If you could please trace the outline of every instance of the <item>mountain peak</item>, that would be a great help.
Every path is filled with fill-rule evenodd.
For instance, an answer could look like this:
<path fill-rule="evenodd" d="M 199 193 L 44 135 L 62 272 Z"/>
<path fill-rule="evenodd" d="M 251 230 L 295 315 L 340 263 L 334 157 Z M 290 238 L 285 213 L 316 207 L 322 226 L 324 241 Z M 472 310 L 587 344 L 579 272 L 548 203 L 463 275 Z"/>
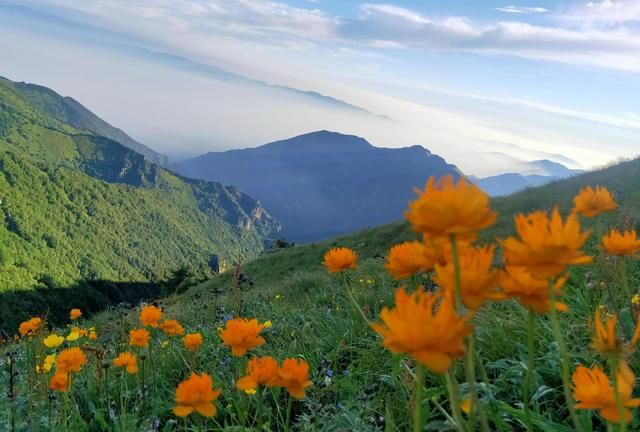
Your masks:
<path fill-rule="evenodd" d="M 457 168 L 420 146 L 401 148 L 385 148 L 375 147 L 361 137 L 324 130 L 320 130 L 253 148 L 208 154 L 176 164 L 174 168 L 183 175 L 237 185 L 244 191 L 258 198 L 283 225 L 283 235 L 289 239 L 298 242 L 312 241 L 363 228 L 378 225 L 400 219 L 409 201 L 414 198 L 413 187 L 424 185 L 431 175 L 439 176 L 448 174 L 459 175 Z"/>

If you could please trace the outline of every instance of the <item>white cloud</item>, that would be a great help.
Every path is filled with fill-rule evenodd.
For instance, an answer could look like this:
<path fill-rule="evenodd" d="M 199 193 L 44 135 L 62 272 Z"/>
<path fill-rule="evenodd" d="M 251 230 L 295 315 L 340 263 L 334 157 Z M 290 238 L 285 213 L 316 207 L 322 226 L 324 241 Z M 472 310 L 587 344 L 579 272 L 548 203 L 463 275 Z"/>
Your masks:
<path fill-rule="evenodd" d="M 615 26 L 627 23 L 636 23 L 640 22 L 640 0 L 601 0 L 597 1 L 593 1 L 570 8 L 559 16 L 560 20 L 581 23 L 589 25 Z"/>
<path fill-rule="evenodd" d="M 495 8 L 495 10 L 506 13 L 519 14 L 547 13 L 549 11 L 545 8 L 539 7 L 529 7 L 515 6 L 511 5 L 507 6 Z"/>

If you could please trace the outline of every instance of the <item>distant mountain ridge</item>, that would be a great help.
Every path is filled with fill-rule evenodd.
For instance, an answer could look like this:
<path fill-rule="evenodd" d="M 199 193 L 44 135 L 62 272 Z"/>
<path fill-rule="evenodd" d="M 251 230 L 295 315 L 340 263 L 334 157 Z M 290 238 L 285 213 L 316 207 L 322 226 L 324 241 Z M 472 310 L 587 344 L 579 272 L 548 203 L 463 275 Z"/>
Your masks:
<path fill-rule="evenodd" d="M 374 147 L 363 138 L 329 131 L 318 131 L 252 148 L 210 153 L 169 166 L 185 176 L 233 184 L 259 199 L 263 204 L 283 225 L 282 235 L 290 240 L 300 242 L 313 241 L 364 228 L 383 224 L 401 218 L 407 203 L 415 195 L 413 188 L 426 182 L 431 175 L 460 175 L 457 168 L 421 146 L 395 149 Z"/>
<path fill-rule="evenodd" d="M 571 169 L 557 162 L 546 160 L 538 160 L 526 162 L 522 173 L 506 173 L 478 179 L 473 177 L 469 178 L 477 183 L 479 187 L 492 196 L 503 196 L 515 193 L 527 188 L 541 186 L 559 180 L 583 173 L 583 170 Z"/>
<path fill-rule="evenodd" d="M 110 138 L 79 129 L 64 121 L 65 113 L 50 114 L 60 97 L 53 90 L 30 85 L 27 98 L 22 84 L 3 79 L 0 83 L 0 291 L 44 287 L 65 287 L 80 281 L 98 279 L 117 282 L 158 280 L 183 264 L 206 268 L 213 260 L 225 267 L 262 253 L 265 238 L 273 235 L 281 226 L 262 207 L 259 201 L 235 188 L 212 182 L 188 179 L 166 170 L 135 151 Z"/>

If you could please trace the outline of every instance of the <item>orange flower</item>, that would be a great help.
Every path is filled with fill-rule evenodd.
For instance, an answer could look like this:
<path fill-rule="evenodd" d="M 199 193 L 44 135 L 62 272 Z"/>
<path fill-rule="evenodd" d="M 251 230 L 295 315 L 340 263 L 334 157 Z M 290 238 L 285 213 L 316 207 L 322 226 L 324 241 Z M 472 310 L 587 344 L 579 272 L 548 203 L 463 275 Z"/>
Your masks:
<path fill-rule="evenodd" d="M 126 368 L 126 371 L 130 374 L 135 374 L 138 372 L 137 359 L 133 353 L 129 352 L 124 352 L 119 354 L 119 356 L 115 359 L 113 361 L 114 366 L 119 367 Z"/>
<path fill-rule="evenodd" d="M 489 197 L 477 185 L 468 183 L 462 176 L 455 185 L 452 176 L 448 175 L 436 181 L 434 176 L 429 179 L 424 190 L 415 189 L 419 196 L 415 201 L 411 202 L 405 216 L 415 230 L 427 235 L 431 238 L 455 235 L 460 238 L 472 236 L 479 230 L 491 226 L 498 216 L 489 208 Z"/>
<path fill-rule="evenodd" d="M 81 309 L 75 308 L 70 310 L 69 316 L 71 320 L 75 320 L 81 317 L 82 315 Z"/>
<path fill-rule="evenodd" d="M 69 377 L 67 372 L 63 373 L 57 372 L 51 377 L 50 381 L 49 388 L 56 391 L 65 392 L 68 390 L 69 384 Z"/>
<path fill-rule="evenodd" d="M 549 218 L 547 212 L 539 211 L 526 215 L 520 214 L 515 217 L 516 227 L 519 238 L 509 237 L 501 242 L 504 249 L 504 257 L 508 265 L 526 267 L 535 278 L 553 278 L 564 272 L 569 265 L 590 263 L 593 258 L 584 254 L 581 249 L 589 236 L 589 232 L 581 231 L 578 219 L 574 213 L 570 214 L 564 223 L 557 207 Z"/>
<path fill-rule="evenodd" d="M 466 319 L 457 314 L 453 305 L 451 296 L 439 292 L 435 294 L 418 289 L 413 294 L 408 295 L 403 287 L 397 290 L 395 294 L 396 307 L 392 309 L 385 308 L 379 313 L 384 324 L 372 324 L 372 328 L 384 338 L 383 345 L 393 353 L 408 353 L 419 362 L 437 374 L 442 374 L 448 370 L 454 359 L 462 356 L 465 351 L 464 338 L 472 332 L 472 327 L 467 323 Z"/>
<path fill-rule="evenodd" d="M 176 320 L 165 320 L 159 324 L 159 328 L 168 336 L 178 336 L 184 334 L 184 327 Z"/>
<path fill-rule="evenodd" d="M 573 199 L 574 203 L 574 211 L 587 217 L 593 217 L 603 212 L 616 210 L 617 206 L 610 192 L 604 187 L 598 186 L 594 189 L 589 186 L 581 190 L 577 196 Z"/>
<path fill-rule="evenodd" d="M 537 313 L 541 314 L 548 313 L 551 307 L 550 290 L 549 282 L 545 279 L 538 279 L 532 276 L 530 272 L 524 267 L 507 266 L 501 274 L 500 281 L 500 285 L 506 297 L 517 299 L 520 303 Z M 567 279 L 565 276 L 557 279 L 553 286 L 556 297 L 559 297 L 562 293 L 562 288 Z M 555 301 L 555 310 L 563 312 L 568 310 L 567 304 Z"/>
<path fill-rule="evenodd" d="M 385 267 L 395 279 L 409 278 L 414 274 L 419 272 L 423 273 L 432 269 L 436 260 L 435 252 L 431 249 L 427 248 L 422 242 L 415 241 L 406 242 L 393 246 L 390 251 L 388 256 L 388 260 Z"/>
<path fill-rule="evenodd" d="M 173 409 L 175 415 L 181 417 L 186 417 L 195 411 L 201 415 L 207 417 L 216 416 L 217 408 L 212 402 L 218 398 L 221 393 L 220 389 L 213 390 L 213 385 L 211 377 L 204 373 L 200 375 L 192 373 L 189 379 L 181 382 L 178 386 L 175 393 L 176 405 Z"/>
<path fill-rule="evenodd" d="M 326 252 L 322 263 L 330 273 L 335 273 L 343 271 L 347 269 L 355 269 L 358 256 L 353 250 L 345 247 L 338 248 L 333 248 Z"/>
<path fill-rule="evenodd" d="M 142 326 L 157 327 L 160 320 L 163 314 L 162 309 L 152 305 L 148 305 L 150 306 L 145 306 L 141 309 L 139 317 L 141 322 Z"/>
<path fill-rule="evenodd" d="M 134 329 L 129 332 L 130 340 L 130 345 L 143 348 L 148 347 L 150 336 L 150 332 L 145 329 Z"/>
<path fill-rule="evenodd" d="M 56 373 L 63 373 L 65 374 L 71 372 L 80 372 L 83 365 L 87 363 L 87 359 L 85 354 L 81 349 L 77 347 L 73 347 L 61 351 L 57 358 L 56 363 Z"/>
<path fill-rule="evenodd" d="M 259 334 L 264 327 L 264 324 L 259 324 L 257 319 L 236 318 L 227 321 L 224 329 L 219 333 L 224 345 L 231 347 L 233 355 L 238 356 L 243 356 L 252 348 L 263 345 L 266 341 Z"/>
<path fill-rule="evenodd" d="M 609 255 L 620 256 L 631 256 L 637 254 L 640 250 L 640 239 L 638 239 L 635 229 L 630 231 L 626 231 L 622 233 L 616 230 L 612 230 L 602 238 L 602 247 Z"/>
<path fill-rule="evenodd" d="M 29 320 L 21 323 L 18 330 L 22 336 L 30 336 L 36 333 L 40 328 L 42 324 L 42 319 L 38 317 L 34 317 Z"/>
<path fill-rule="evenodd" d="M 244 391 L 257 389 L 256 388 L 261 385 L 268 387 L 274 387 L 278 386 L 280 382 L 279 377 L 279 371 L 277 361 L 271 357 L 261 357 L 259 358 L 252 358 L 249 362 L 247 368 L 247 372 L 245 376 L 238 379 L 236 383 L 236 388 Z"/>
<path fill-rule="evenodd" d="M 304 360 L 289 358 L 284 360 L 282 366 L 278 369 L 279 381 L 279 385 L 287 389 L 288 393 L 295 399 L 301 399 L 305 397 L 305 388 L 311 386 L 312 383 L 309 379 L 309 364 Z"/>
<path fill-rule="evenodd" d="M 464 305 L 468 308 L 474 310 L 479 308 L 485 301 L 503 299 L 504 295 L 498 291 L 499 272 L 492 268 L 494 246 L 484 247 L 463 246 L 459 250 L 460 279 L 461 295 Z M 451 296 L 455 295 L 455 269 L 453 260 L 449 260 L 445 265 L 436 264 L 433 281 L 448 291 Z"/>
<path fill-rule="evenodd" d="M 194 333 L 192 334 L 188 334 L 184 336 L 183 341 L 185 347 L 189 350 L 194 352 L 198 350 L 203 343 L 203 339 L 201 333 Z"/>
<path fill-rule="evenodd" d="M 630 341 L 627 343 L 617 337 L 615 328 L 617 321 L 617 315 L 606 316 L 604 324 L 602 320 L 600 308 L 596 309 L 594 324 L 594 334 L 591 346 L 594 350 L 606 356 L 612 354 L 619 356 L 628 353 L 633 349 L 640 339 L 640 321 L 637 322 L 635 330 Z"/>
<path fill-rule="evenodd" d="M 617 406 L 614 391 L 609 379 L 598 365 L 591 370 L 581 365 L 577 367 L 572 377 L 574 385 L 573 395 L 577 402 L 576 409 L 598 409 L 602 417 L 606 420 L 617 423 L 622 423 L 621 414 Z M 633 387 L 635 380 L 635 376 L 626 363 L 621 362 L 617 376 L 618 390 L 624 409 L 624 422 L 629 422 L 632 416 L 629 408 L 640 406 L 640 399 L 636 398 L 632 398 Z"/>

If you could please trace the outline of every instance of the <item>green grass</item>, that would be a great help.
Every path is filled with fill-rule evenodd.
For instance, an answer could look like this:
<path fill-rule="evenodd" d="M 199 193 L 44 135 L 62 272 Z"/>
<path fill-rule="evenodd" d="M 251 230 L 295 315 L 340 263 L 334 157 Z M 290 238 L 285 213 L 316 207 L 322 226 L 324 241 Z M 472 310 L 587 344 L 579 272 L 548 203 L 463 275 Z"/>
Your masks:
<path fill-rule="evenodd" d="M 337 245 L 353 247 L 360 255 L 359 268 L 349 275 L 356 299 L 374 320 L 382 307 L 391 305 L 394 290 L 399 284 L 385 274 L 382 257 L 391 245 L 415 237 L 405 223 L 397 223 L 320 243 L 296 246 L 266 254 L 242 266 L 243 281 L 235 291 L 232 270 L 196 286 L 184 294 L 171 296 L 161 301 L 167 315 L 184 323 L 188 331 L 202 331 L 206 342 L 197 359 L 197 369 L 211 374 L 223 393 L 218 402 L 219 414 L 205 423 L 209 430 L 237 430 L 244 415 L 252 416 L 256 408 L 255 398 L 232 389 L 241 362 L 230 359 L 230 350 L 222 345 L 216 331 L 228 313 L 272 321 L 272 330 L 265 332 L 266 344 L 254 351 L 258 355 L 271 355 L 279 359 L 299 356 L 310 362 L 313 385 L 305 399 L 293 405 L 294 431 L 409 431 L 413 389 L 411 360 L 393 355 L 381 348 L 379 339 L 350 305 L 339 278 L 328 275 L 320 263 L 325 250 Z M 106 396 L 97 389 L 95 375 L 101 364 L 94 361 L 80 374 L 72 393 L 71 430 L 120 430 L 121 417 L 127 430 L 196 430 L 198 422 L 184 424 L 171 414 L 175 387 L 189 372 L 190 359 L 177 340 L 162 349 L 163 336 L 157 336 L 147 360 L 147 386 L 153 378 L 155 384 L 143 398 L 139 378 L 127 377 L 126 414 L 120 417 L 117 409 L 108 410 Z M 480 391 L 493 429 L 503 431 L 524 431 L 521 388 L 526 370 L 526 311 L 512 300 L 486 305 L 475 318 L 481 363 L 477 371 L 481 381 Z M 627 215 L 635 213 L 638 197 L 634 189 L 637 160 L 612 169 L 624 179 L 620 182 L 605 173 L 595 173 L 492 202 L 501 215 L 497 224 L 481 236 L 482 242 L 511 234 L 513 214 L 520 209 L 550 208 L 562 199 L 564 210 L 574 193 L 584 184 L 606 183 L 616 192 L 621 210 L 585 223 L 596 231 L 597 237 L 611 225 L 631 226 Z M 611 261 L 602 259 L 591 265 L 573 270 L 563 299 L 571 309 L 561 317 L 573 364 L 603 364 L 603 360 L 588 349 L 591 336 L 590 320 L 597 305 L 629 304 L 615 278 L 617 273 Z M 535 318 L 535 372 L 533 382 L 533 420 L 537 431 L 570 431 L 567 408 L 562 395 L 558 349 L 546 317 Z M 126 348 L 126 331 L 137 326 L 136 310 L 111 310 L 93 317 L 87 325 L 96 325 L 100 340 L 89 345 L 105 348 L 104 359 L 109 361 Z M 20 429 L 44 430 L 48 420 L 48 399 L 43 396 L 29 408 L 23 362 L 18 361 L 18 395 L 14 403 Z M 438 376 L 428 374 L 423 401 L 428 418 L 425 431 L 451 430 L 444 412 L 451 412 L 445 390 Z M 245 421 L 248 430 L 284 430 L 285 395 L 277 391 L 268 393 L 262 415 L 254 422 L 251 417 Z M 8 428 L 11 402 L 3 391 L 0 401 L 0 427 Z M 593 431 L 606 430 L 598 415 L 581 411 L 580 418 Z M 632 287 L 637 286 L 640 267 L 633 261 L 628 269 Z M 58 394 L 52 403 L 54 421 L 59 425 L 62 402 Z M 634 323 L 628 306 L 621 313 L 627 334 Z M 118 394 L 120 383 L 112 379 L 107 385 L 111 394 Z M 22 357 L 25 343 L 8 347 Z M 636 415 L 628 430 L 640 429 L 640 416 Z M 640 372 L 640 361 L 633 355 L 630 366 Z M 588 246 L 589 253 L 598 254 L 594 240 Z M 3 366 L 2 382 L 7 382 L 7 364 Z M 464 382 L 461 369 L 457 368 L 458 381 Z"/>

